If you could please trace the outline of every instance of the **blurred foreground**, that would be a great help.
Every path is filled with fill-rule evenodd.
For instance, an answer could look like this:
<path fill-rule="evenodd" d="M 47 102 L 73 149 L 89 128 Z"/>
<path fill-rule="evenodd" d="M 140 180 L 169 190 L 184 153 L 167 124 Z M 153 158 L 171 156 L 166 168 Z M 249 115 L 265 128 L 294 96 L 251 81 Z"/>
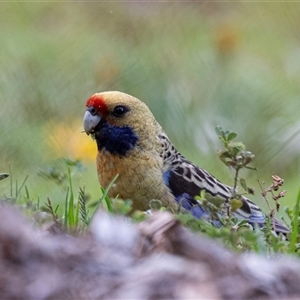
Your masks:
<path fill-rule="evenodd" d="M 2 246 L 0 250 L 0 299 L 32 299 L 36 300 L 57 299 L 207 299 L 297 299 L 300 295 L 300 262 L 290 256 L 273 259 L 252 254 L 237 255 L 232 253 L 216 242 L 203 237 L 194 235 L 180 225 L 179 221 L 167 212 L 154 214 L 145 222 L 135 225 L 119 217 L 114 217 L 100 211 L 94 219 L 90 231 L 83 236 L 74 238 L 52 227 L 49 231 L 34 231 L 31 224 L 17 210 L 10 207 L 0 207 L 0 241 Z"/>

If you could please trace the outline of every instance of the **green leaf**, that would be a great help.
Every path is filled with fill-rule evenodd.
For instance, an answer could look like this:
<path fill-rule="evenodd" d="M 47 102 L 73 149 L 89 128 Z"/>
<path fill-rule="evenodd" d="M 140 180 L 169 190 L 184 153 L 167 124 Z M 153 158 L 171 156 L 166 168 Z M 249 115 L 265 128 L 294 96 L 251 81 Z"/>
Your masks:
<path fill-rule="evenodd" d="M 139 210 L 136 210 L 132 212 L 131 217 L 134 222 L 139 222 L 144 221 L 147 217 L 147 216 L 144 212 Z"/>
<path fill-rule="evenodd" d="M 234 139 L 237 135 L 238 134 L 234 132 L 230 132 L 227 137 L 227 140 L 230 141 Z"/>
<path fill-rule="evenodd" d="M 221 126 L 216 126 L 215 129 L 216 134 L 219 136 L 223 136 L 224 134 L 224 132 Z"/>
<path fill-rule="evenodd" d="M 239 199 L 234 198 L 230 200 L 230 205 L 232 213 L 233 212 L 237 210 L 242 207 L 243 204 L 241 200 Z"/>
<path fill-rule="evenodd" d="M 248 189 L 245 179 L 241 178 L 240 177 L 239 183 L 240 181 L 240 184 L 246 192 L 247 190 L 248 192 Z"/>
<path fill-rule="evenodd" d="M 200 195 L 195 196 L 195 200 L 204 200 L 205 199 L 205 195 L 206 193 L 205 189 L 204 189 L 200 191 Z"/>
<path fill-rule="evenodd" d="M 112 204 L 112 209 L 115 214 L 127 215 L 128 214 L 132 211 L 132 202 L 133 201 L 129 200 L 113 199 Z"/>
<path fill-rule="evenodd" d="M 205 199 L 216 207 L 219 208 L 224 204 L 225 200 L 223 198 L 216 196 L 212 196 L 211 194 L 207 193 L 205 195 Z"/>
<path fill-rule="evenodd" d="M 151 209 L 155 211 L 160 210 L 162 207 L 162 202 L 159 200 L 154 199 L 152 200 L 151 200 L 149 204 L 150 208 Z"/>

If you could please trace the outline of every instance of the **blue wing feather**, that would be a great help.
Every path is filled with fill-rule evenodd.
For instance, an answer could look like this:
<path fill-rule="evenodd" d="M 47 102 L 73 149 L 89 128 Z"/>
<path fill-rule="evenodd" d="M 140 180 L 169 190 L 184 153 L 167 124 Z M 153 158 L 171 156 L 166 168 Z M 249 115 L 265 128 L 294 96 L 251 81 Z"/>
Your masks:
<path fill-rule="evenodd" d="M 184 160 L 184 164 L 178 164 L 174 170 L 167 170 L 163 175 L 163 180 L 173 194 L 177 202 L 185 209 L 191 212 L 191 214 L 197 218 L 205 219 L 209 219 L 209 213 L 195 200 L 195 196 L 200 195 L 201 190 L 204 190 L 214 196 L 218 196 L 224 199 L 225 201 L 230 199 L 231 195 L 231 188 L 228 186 L 223 184 L 207 172 L 186 160 L 182 157 Z M 240 219 L 246 219 L 252 225 L 257 224 L 261 227 L 263 227 L 265 223 L 265 214 L 251 201 L 245 197 L 242 197 L 242 207 L 233 214 Z M 290 231 L 283 224 L 276 220 L 275 225 L 276 226 L 275 231 L 286 233 Z M 220 227 L 220 222 L 214 220 L 215 226 Z"/>

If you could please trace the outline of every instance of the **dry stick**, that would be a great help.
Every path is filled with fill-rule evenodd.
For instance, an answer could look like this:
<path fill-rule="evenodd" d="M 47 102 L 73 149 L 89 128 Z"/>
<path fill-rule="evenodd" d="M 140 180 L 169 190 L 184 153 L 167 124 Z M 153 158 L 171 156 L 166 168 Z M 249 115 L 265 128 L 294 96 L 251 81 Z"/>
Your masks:
<path fill-rule="evenodd" d="M 270 205 L 270 204 L 266 196 L 266 193 L 271 190 L 270 189 L 269 187 L 267 190 L 264 190 L 262 185 L 259 180 L 258 178 L 257 180 L 261 189 L 262 195 L 265 200 L 267 204 L 269 209 L 270 209 L 270 215 L 272 223 L 272 230 L 276 229 L 275 228 L 275 224 L 274 211 Z"/>

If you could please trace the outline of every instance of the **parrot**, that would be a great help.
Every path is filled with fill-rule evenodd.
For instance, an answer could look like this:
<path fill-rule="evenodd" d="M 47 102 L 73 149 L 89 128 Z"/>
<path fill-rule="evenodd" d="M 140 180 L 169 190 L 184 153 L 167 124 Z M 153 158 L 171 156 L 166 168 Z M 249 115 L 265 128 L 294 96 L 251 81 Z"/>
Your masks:
<path fill-rule="evenodd" d="M 178 206 L 198 219 L 207 218 L 208 214 L 207 210 L 196 198 L 203 190 L 210 195 L 218 197 L 228 202 L 232 198 L 233 188 L 221 182 L 208 172 L 185 158 L 174 146 L 146 104 L 133 96 L 119 91 L 109 91 L 96 93 L 89 98 L 86 103 L 86 109 L 83 120 L 84 132 L 94 138 L 97 146 L 96 162 L 98 179 L 103 188 L 107 188 L 115 177 L 119 175 L 108 191 L 108 195 L 113 198 L 128 199 L 132 200 L 132 209 L 146 211 L 150 209 L 149 204 L 151 200 L 156 199 L 161 201 L 162 205 L 173 212 L 178 211 Z M 256 224 L 260 227 L 265 227 L 266 215 L 258 206 L 245 196 L 240 196 L 242 205 L 231 214 L 238 219 L 245 220 L 251 225 Z M 281 222 L 274 218 L 275 232 L 286 234 L 290 230 Z"/>

